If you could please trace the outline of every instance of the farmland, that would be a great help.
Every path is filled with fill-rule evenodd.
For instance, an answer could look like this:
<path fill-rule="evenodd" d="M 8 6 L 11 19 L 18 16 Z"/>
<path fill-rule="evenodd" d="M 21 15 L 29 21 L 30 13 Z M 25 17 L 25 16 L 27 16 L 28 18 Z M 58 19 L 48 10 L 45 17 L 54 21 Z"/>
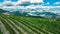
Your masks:
<path fill-rule="evenodd" d="M 35 18 L 31 17 L 19 16 L 10 15 L 6 15 L 0 14 L 0 22 L 1 20 L 0 24 L 1 23 L 5 26 L 3 26 L 5 30 L 1 29 L 3 27 L 0 28 L 0 32 L 1 34 L 5 34 L 4 32 L 6 32 L 6 34 L 55 34 L 59 34 L 60 32 L 60 20 L 56 20 L 44 18 L 37 18 L 33 17 Z"/>
<path fill-rule="evenodd" d="M 0 29 L 0 33 L 3 34 L 2 30 L 1 32 L 1 27 Z"/>

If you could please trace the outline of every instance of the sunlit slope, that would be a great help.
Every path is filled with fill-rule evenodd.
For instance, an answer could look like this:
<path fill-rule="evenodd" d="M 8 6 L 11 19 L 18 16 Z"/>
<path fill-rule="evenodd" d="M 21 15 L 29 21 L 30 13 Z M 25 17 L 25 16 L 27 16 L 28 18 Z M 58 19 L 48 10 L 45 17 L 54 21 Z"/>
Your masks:
<path fill-rule="evenodd" d="M 58 21 L 52 20 L 52 19 L 46 19 L 46 18 L 33 18 L 33 17 L 24 17 L 24 16 L 12 16 L 12 15 L 3 15 L 3 14 L 0 14 L 0 20 L 1 22 L 0 23 L 3 23 L 4 24 L 4 29 L 6 29 L 5 32 L 9 34 L 59 34 L 60 33 L 60 21 L 58 20 Z M 3 33 L 4 33 L 4 30 Z M 2 28 L 2 27 L 1 28 Z M 2 30 L 2 29 L 1 29 Z M 1 32 L 0 33 L 1 33 Z"/>

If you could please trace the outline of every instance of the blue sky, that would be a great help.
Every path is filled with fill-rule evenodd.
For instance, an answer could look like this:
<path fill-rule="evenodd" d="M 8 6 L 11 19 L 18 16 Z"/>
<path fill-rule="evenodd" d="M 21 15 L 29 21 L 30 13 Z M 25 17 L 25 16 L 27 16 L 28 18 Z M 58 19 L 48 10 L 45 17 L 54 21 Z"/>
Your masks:
<path fill-rule="evenodd" d="M 48 2 L 51 4 L 49 5 L 54 5 L 55 2 L 60 2 L 60 0 L 44 0 L 44 4 Z M 59 5 L 60 7 L 60 4 Z"/>
<path fill-rule="evenodd" d="M 60 0 L 44 0 L 44 2 L 48 2 L 52 3 L 60 1 Z"/>
<path fill-rule="evenodd" d="M 44 4 L 44 6 L 60 6 L 60 5 L 60 0 L 43 0 Z M 17 2 L 19 0 L 10 0 L 13 2 Z M 0 0 L 0 2 L 3 2 L 5 0 Z M 56 2 L 59 2 L 59 4 L 57 4 L 55 5 Z"/>
<path fill-rule="evenodd" d="M 0 0 L 0 2 L 3 2 L 5 0 Z"/>
<path fill-rule="evenodd" d="M 13 2 L 17 2 L 19 0 L 10 0 Z"/>
<path fill-rule="evenodd" d="M 33 1 L 35 2 L 33 2 L 30 0 L 30 3 L 26 4 L 21 2 L 25 2 L 25 0 L 10 0 L 13 2 L 6 1 L 8 2 L 4 2 L 4 0 L 0 0 L 0 8 L 2 8 L 2 9 L 11 11 L 12 10 L 13 11 L 22 9 L 26 9 L 30 8 L 30 7 L 34 9 L 39 8 L 44 8 L 48 11 L 51 11 L 46 9 L 56 8 L 55 10 L 57 11 L 58 11 L 59 11 L 60 11 L 60 2 L 60 0 L 42 0 L 44 1 L 40 0 L 41 1 L 36 0 L 37 1 L 33 0 Z M 42 4 L 36 4 L 39 3 L 40 3 Z M 26 5 L 28 6 L 23 6 Z M 3 3 L 2 4 L 2 2 L 3 2 Z M 35 3 L 35 4 L 32 3 Z M 30 4 L 30 5 L 29 6 L 29 4 Z M 21 5 L 22 5 L 22 6 L 21 7 Z M 18 8 L 18 9 L 17 10 L 17 8 Z M 58 10 L 57 9 L 58 9 L 59 10 Z M 54 11 L 54 12 L 55 12 L 55 11 Z"/>
<path fill-rule="evenodd" d="M 10 0 L 13 2 L 17 2 L 19 0 Z M 5 0 L 0 0 L 0 2 L 3 2 Z"/>

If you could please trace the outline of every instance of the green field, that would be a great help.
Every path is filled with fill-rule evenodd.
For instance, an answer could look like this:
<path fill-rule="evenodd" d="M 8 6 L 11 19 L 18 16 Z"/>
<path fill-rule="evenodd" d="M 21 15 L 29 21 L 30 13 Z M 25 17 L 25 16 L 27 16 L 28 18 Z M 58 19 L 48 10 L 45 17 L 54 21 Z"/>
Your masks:
<path fill-rule="evenodd" d="M 1 29 L 0 27 L 0 34 L 4 34 L 3 33 Z"/>
<path fill-rule="evenodd" d="M 0 19 L 1 23 L 3 23 L 5 27 L 8 32 L 5 33 L 12 34 L 60 34 L 60 20 L 56 20 L 44 18 L 35 18 L 31 17 L 19 16 L 7 15 L 0 14 Z M 1 31 L 1 30 L 0 28 L 0 33 L 3 34 Z"/>

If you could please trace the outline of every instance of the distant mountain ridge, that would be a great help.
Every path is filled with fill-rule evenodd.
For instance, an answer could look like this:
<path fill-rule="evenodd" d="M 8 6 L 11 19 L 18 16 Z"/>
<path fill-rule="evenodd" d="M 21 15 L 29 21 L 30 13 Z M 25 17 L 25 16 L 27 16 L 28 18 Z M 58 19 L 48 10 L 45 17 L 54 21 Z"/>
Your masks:
<path fill-rule="evenodd" d="M 0 13 L 3 13 L 8 12 L 8 11 L 1 9 L 0 8 Z"/>
<path fill-rule="evenodd" d="M 56 17 L 60 15 L 50 12 L 26 12 L 18 11 L 10 12 L 6 10 L 0 9 L 0 13 L 6 13 L 7 12 L 12 15 L 21 16 L 33 16 L 44 17 Z"/>

